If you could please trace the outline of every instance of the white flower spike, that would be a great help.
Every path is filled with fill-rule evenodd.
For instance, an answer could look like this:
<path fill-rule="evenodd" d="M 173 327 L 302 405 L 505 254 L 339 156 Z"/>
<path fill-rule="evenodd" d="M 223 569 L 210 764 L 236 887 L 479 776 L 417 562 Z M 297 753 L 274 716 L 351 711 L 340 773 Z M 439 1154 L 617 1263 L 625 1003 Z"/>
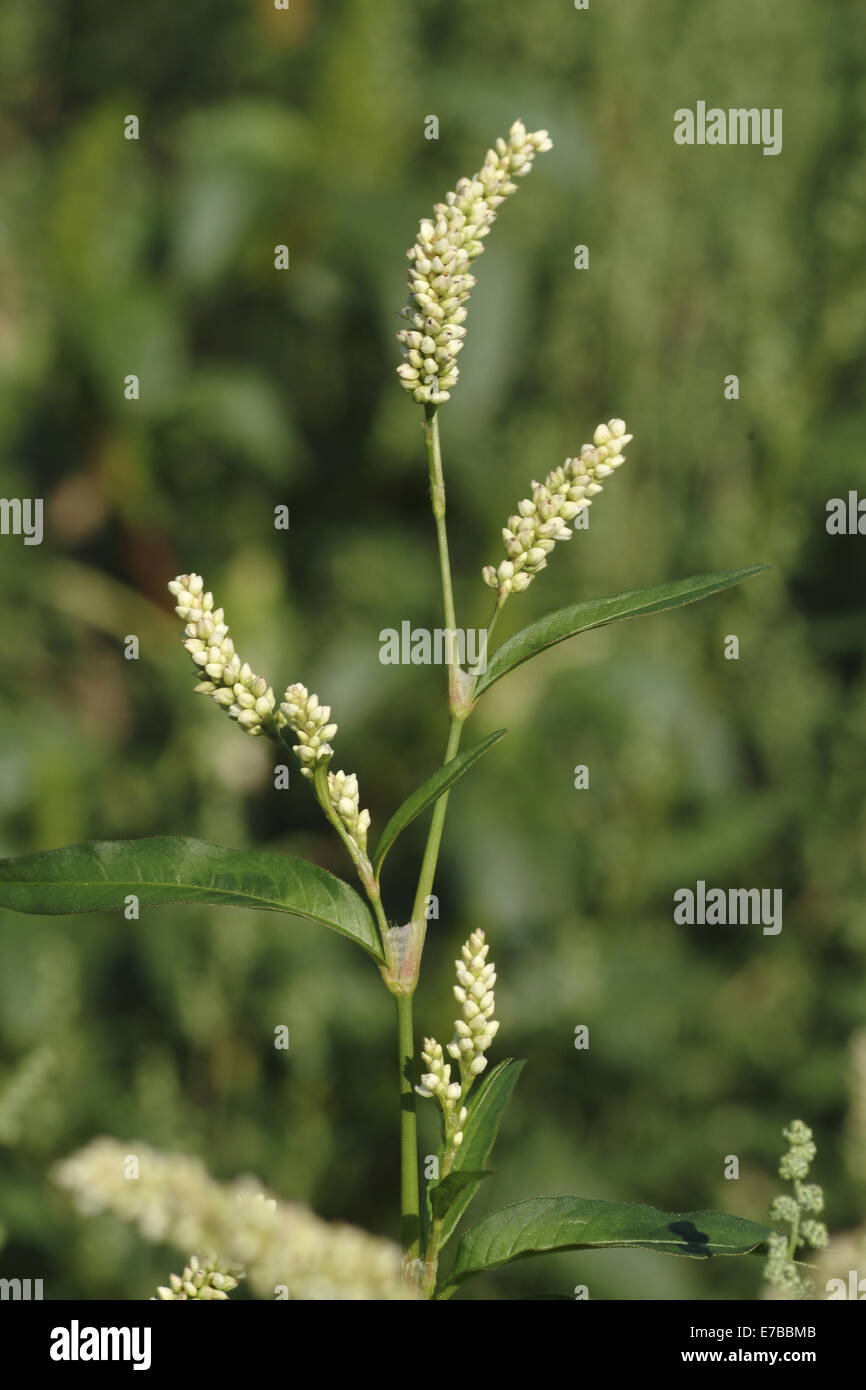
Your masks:
<path fill-rule="evenodd" d="M 448 400 L 459 375 L 456 359 L 465 338 L 466 301 L 477 281 L 469 272 L 469 265 L 484 249 L 484 242 L 503 200 L 518 190 L 512 179 L 528 175 L 536 154 L 553 148 L 546 130 L 528 133 L 520 119 L 511 126 L 508 140 L 497 139 L 495 149 L 489 149 L 481 170 L 471 178 L 463 178 L 434 209 L 434 218 L 421 220 L 417 243 L 408 251 L 410 299 L 402 314 L 412 325 L 396 335 L 403 345 L 404 362 L 397 369 L 402 385 L 418 404 L 438 405 Z"/>
<path fill-rule="evenodd" d="M 625 460 L 623 451 L 632 438 L 622 419 L 612 419 L 606 424 L 600 424 L 595 431 L 592 444 L 584 444 L 578 457 L 566 460 L 563 466 L 549 473 L 543 484 L 533 482 L 532 496 L 518 503 L 518 514 L 509 517 L 508 526 L 503 529 L 507 558 L 497 566 L 487 565 L 482 572 L 485 584 L 498 591 L 500 604 L 512 593 L 525 591 L 537 573 L 546 567 L 548 557 L 558 541 L 570 540 L 572 533 L 568 524 L 583 510 L 591 505 L 593 497 L 602 491 L 602 480 L 610 476 Z"/>
<path fill-rule="evenodd" d="M 331 707 L 320 705 L 317 695 L 311 694 L 301 683 L 294 683 L 286 691 L 279 710 L 284 722 L 290 726 L 300 740 L 294 750 L 302 764 L 302 774 L 309 779 L 313 777 L 317 763 L 323 759 L 329 760 L 334 754 L 329 741 L 337 733 L 338 725 L 330 721 Z"/>
<path fill-rule="evenodd" d="M 441 1176 L 445 1176 L 464 1137 L 462 1127 L 467 1117 L 466 1097 L 475 1079 L 487 1066 L 486 1052 L 499 1029 L 499 1023 L 493 1018 L 496 975 L 493 963 L 487 961 L 488 949 L 483 931 L 476 930 L 461 949 L 461 958 L 455 962 L 458 983 L 454 988 L 455 997 L 461 1005 L 461 1016 L 455 1022 L 455 1034 L 446 1051 L 458 1066 L 460 1080 L 452 1080 L 452 1064 L 446 1061 L 442 1047 L 434 1038 L 425 1038 L 421 1057 L 426 1068 L 415 1091 L 424 1098 L 436 1098 L 442 1110 L 445 1135 L 445 1149 Z"/>
<path fill-rule="evenodd" d="M 167 585 L 176 602 L 175 612 L 185 621 L 184 644 L 199 675 L 208 677 L 195 686 L 196 692 L 210 695 L 251 736 L 267 733 L 279 741 L 281 730 L 290 727 L 299 740 L 293 748 L 301 763 L 304 777 L 313 779 L 317 764 L 334 756 L 331 742 L 339 726 L 330 720 L 331 708 L 324 705 L 299 682 L 288 687 L 278 708 L 272 687 L 237 656 L 222 609 L 214 609 L 213 594 L 205 590 L 202 576 L 193 573 L 179 576 Z M 332 810 L 361 855 L 365 855 L 370 812 L 359 807 L 359 792 L 356 774 L 328 773 L 328 790 Z"/>
<path fill-rule="evenodd" d="M 207 677 L 195 686 L 196 693 L 209 694 L 250 736 L 262 735 L 266 719 L 274 719 L 276 702 L 273 691 L 264 678 L 258 676 L 238 657 L 221 609 L 214 609 L 213 594 L 205 591 L 202 576 L 193 573 L 179 576 L 167 585 L 176 601 L 175 611 L 186 623 L 183 643 L 200 675 Z"/>

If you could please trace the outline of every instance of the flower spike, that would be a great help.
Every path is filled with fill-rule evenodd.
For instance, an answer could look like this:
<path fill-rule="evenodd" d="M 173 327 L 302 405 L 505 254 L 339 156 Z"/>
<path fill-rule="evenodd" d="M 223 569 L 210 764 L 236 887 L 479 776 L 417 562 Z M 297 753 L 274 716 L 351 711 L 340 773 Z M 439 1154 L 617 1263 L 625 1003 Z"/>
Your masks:
<path fill-rule="evenodd" d="M 511 592 L 524 592 L 538 572 L 545 568 L 557 541 L 570 539 L 572 534 L 568 525 L 580 512 L 591 505 L 593 497 L 602 491 L 602 480 L 610 476 L 625 460 L 623 451 L 632 438 L 622 419 L 612 419 L 606 424 L 600 424 L 595 431 L 592 444 L 583 444 L 579 457 L 566 460 L 563 466 L 549 473 L 543 485 L 533 481 L 532 496 L 518 503 L 518 514 L 511 516 L 503 533 L 507 558 L 497 566 L 487 565 L 482 572 L 484 583 L 498 591 L 500 606 Z"/>
<path fill-rule="evenodd" d="M 512 125 L 507 142 L 499 137 L 495 149 L 488 150 L 482 169 L 471 178 L 463 178 L 434 209 L 434 217 L 420 222 L 418 241 L 408 250 L 410 299 L 402 314 L 412 326 L 398 333 L 405 361 L 396 369 L 404 388 L 420 404 L 438 405 L 448 400 L 459 375 L 456 359 L 465 338 L 466 301 L 477 281 L 469 271 L 470 264 L 484 249 L 484 240 L 493 224 L 498 206 L 518 188 L 512 180 L 529 174 L 536 154 L 553 148 L 546 130 L 529 133 L 520 119 Z"/>
<path fill-rule="evenodd" d="M 196 693 L 208 694 L 251 736 L 262 735 L 265 721 L 274 716 L 276 702 L 273 691 L 264 678 L 257 675 L 237 656 L 222 609 L 214 609 L 213 594 L 204 590 L 204 580 L 195 573 L 180 576 L 167 585 L 176 601 L 175 612 L 186 621 L 183 644 L 200 675 L 208 677 L 195 686 Z"/>

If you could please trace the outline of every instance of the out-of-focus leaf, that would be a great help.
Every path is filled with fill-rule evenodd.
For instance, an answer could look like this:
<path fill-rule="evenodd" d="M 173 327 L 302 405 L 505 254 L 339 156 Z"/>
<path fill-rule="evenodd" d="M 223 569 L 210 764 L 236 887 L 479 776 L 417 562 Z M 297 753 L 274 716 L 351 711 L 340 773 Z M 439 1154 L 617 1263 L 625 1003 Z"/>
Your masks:
<path fill-rule="evenodd" d="M 273 386 L 262 373 L 233 364 L 222 367 L 201 368 L 189 381 L 179 401 L 179 418 L 184 428 L 222 450 L 230 450 L 259 473 L 271 478 L 286 478 L 286 457 L 295 451 L 297 443 L 286 412 Z"/>

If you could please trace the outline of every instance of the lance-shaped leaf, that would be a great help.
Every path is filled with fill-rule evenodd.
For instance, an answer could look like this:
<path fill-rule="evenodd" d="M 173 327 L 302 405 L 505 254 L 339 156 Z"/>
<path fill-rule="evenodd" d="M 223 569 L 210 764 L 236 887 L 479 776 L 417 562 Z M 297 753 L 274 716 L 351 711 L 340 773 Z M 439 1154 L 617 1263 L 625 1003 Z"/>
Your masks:
<path fill-rule="evenodd" d="M 472 1187 L 476 1190 L 482 1181 L 494 1175 L 491 1170 L 479 1170 L 477 1171 L 452 1171 L 443 1179 L 435 1184 L 430 1190 L 430 1205 L 432 1216 L 437 1219 L 445 1217 L 453 1207 L 456 1201 L 468 1188 Z"/>
<path fill-rule="evenodd" d="M 524 628 L 501 644 L 490 659 L 485 673 L 479 679 L 475 695 L 482 693 L 503 676 L 540 652 L 581 632 L 627 618 L 663 611 L 702 599 L 766 570 L 768 566 L 760 564 L 740 569 L 699 576 L 647 588 L 624 591 L 614 596 L 584 601 L 553 612 Z"/>
<path fill-rule="evenodd" d="M 507 730 L 501 729 L 490 735 L 471 748 L 459 754 L 434 772 L 421 786 L 404 801 L 387 823 L 378 842 L 372 863 L 377 875 L 387 853 L 399 835 L 413 820 L 440 797 L 481 757 L 504 736 Z"/>
<path fill-rule="evenodd" d="M 765 1242 L 771 1233 L 769 1229 L 751 1220 L 713 1211 L 666 1213 L 646 1205 L 562 1196 L 532 1198 L 509 1206 L 484 1218 L 465 1233 L 457 1249 L 454 1266 L 441 1287 L 441 1296 L 448 1297 L 464 1279 L 516 1260 L 542 1254 L 572 1250 L 632 1247 L 696 1258 L 745 1254 Z"/>
<path fill-rule="evenodd" d="M 0 861 L 0 906 L 31 914 L 75 913 L 122 908 L 128 895 L 135 895 L 141 904 L 193 903 L 236 906 L 285 912 L 315 920 L 358 942 L 378 961 L 382 956 L 373 919 L 359 895 L 346 883 L 308 861 L 266 852 L 226 849 L 188 837 L 149 837 L 136 840 L 94 841 Z"/>
<path fill-rule="evenodd" d="M 442 1219 L 438 1248 L 443 1248 L 475 1195 L 484 1177 L 490 1175 L 484 1171 L 497 1136 L 500 1122 L 525 1063 L 524 1060 L 506 1059 L 485 1077 L 469 1106 L 467 1118 L 463 1126 L 464 1139 L 458 1150 L 450 1173 L 443 1181 L 428 1190 L 433 1216 Z"/>

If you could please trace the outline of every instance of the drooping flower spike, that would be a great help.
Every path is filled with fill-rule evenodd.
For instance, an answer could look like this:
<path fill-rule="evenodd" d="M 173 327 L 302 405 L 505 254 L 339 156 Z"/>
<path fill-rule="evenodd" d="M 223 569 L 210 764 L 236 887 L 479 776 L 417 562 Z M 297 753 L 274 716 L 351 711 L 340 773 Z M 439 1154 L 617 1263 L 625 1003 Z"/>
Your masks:
<path fill-rule="evenodd" d="M 222 609 L 215 609 L 213 594 L 205 590 L 202 576 L 192 573 L 179 576 L 167 585 L 176 601 L 175 611 L 186 623 L 183 642 L 199 675 L 207 677 L 195 686 L 196 693 L 208 694 L 252 737 L 265 733 L 279 740 L 282 729 L 290 728 L 299 740 L 292 748 L 301 763 L 302 775 L 312 780 L 319 762 L 329 763 L 334 751 L 330 742 L 339 726 L 330 720 L 331 710 L 299 683 L 289 685 L 278 707 L 272 687 L 237 656 Z M 346 833 L 362 855 L 366 853 L 366 839 L 371 813 L 360 808 L 357 775 L 329 771 L 327 782 L 331 811 L 337 815 Z"/>
<path fill-rule="evenodd" d="M 176 601 L 175 611 L 186 623 L 183 643 L 200 675 L 207 677 L 195 686 L 196 693 L 209 694 L 250 736 L 262 735 L 266 719 L 273 718 L 276 703 L 273 691 L 264 678 L 258 676 L 237 656 L 222 609 L 214 609 L 213 594 L 205 590 L 202 576 L 194 573 L 180 576 L 167 585 Z"/>

